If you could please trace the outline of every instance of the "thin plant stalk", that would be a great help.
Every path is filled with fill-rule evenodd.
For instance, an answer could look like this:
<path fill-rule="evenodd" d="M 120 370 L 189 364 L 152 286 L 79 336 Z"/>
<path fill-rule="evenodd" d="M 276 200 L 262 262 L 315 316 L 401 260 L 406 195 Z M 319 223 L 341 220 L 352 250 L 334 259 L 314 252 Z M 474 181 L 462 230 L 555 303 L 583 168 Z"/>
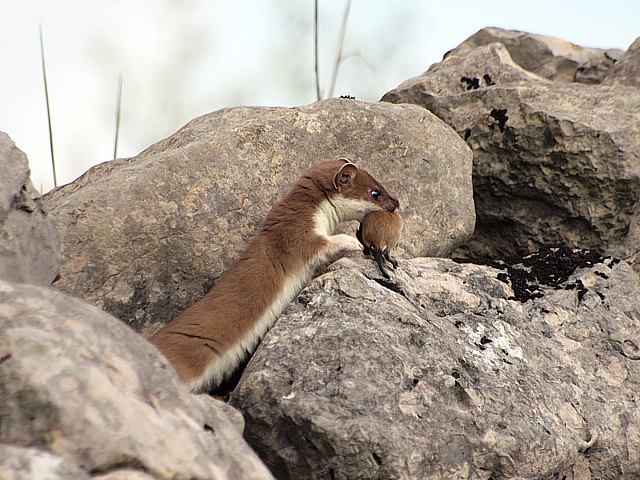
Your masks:
<path fill-rule="evenodd" d="M 333 95 L 337 78 L 339 67 L 342 61 L 342 56 L 344 41 L 346 34 L 347 23 L 348 19 L 351 2 L 351 0 L 347 0 L 345 11 L 343 16 L 340 34 L 339 43 L 339 47 L 334 70 L 330 86 L 328 93 L 328 98 L 334 97 Z"/>
<path fill-rule="evenodd" d="M 314 44 L 315 66 L 315 72 L 316 94 L 318 101 L 322 99 L 320 87 L 319 60 L 319 50 L 318 17 L 318 0 L 314 0 Z"/>
<path fill-rule="evenodd" d="M 122 74 L 120 74 L 118 80 L 117 94 L 116 103 L 116 116 L 115 135 L 114 144 L 113 159 L 117 159 L 117 154 L 119 135 L 121 119 L 121 109 L 122 87 Z"/>
<path fill-rule="evenodd" d="M 57 180 L 53 141 L 52 126 L 49 96 L 45 62 L 44 44 L 43 37 L 42 27 L 41 23 L 39 27 L 40 47 L 43 79 L 44 81 L 45 98 L 46 102 L 49 136 L 50 150 L 52 166 L 54 188 L 57 188 Z"/>

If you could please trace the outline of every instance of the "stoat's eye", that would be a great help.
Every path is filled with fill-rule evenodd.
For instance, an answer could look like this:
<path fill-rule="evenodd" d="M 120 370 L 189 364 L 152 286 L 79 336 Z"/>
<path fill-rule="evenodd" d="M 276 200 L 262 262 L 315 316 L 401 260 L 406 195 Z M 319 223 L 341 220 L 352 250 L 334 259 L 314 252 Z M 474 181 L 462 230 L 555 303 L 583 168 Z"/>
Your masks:
<path fill-rule="evenodd" d="M 374 189 L 370 191 L 370 195 L 375 199 L 379 199 L 381 196 L 381 195 L 380 191 Z"/>

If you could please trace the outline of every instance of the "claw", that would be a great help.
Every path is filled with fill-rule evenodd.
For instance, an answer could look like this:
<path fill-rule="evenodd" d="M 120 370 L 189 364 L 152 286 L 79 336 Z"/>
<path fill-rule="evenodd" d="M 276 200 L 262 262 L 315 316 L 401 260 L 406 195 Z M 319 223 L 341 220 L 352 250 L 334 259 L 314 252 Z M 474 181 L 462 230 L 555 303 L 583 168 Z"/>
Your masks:
<path fill-rule="evenodd" d="M 380 271 L 383 276 L 389 280 L 390 276 L 384 265 L 384 255 L 382 251 L 381 251 L 377 248 L 372 246 L 371 248 L 372 254 L 374 258 L 378 265 Z"/>
<path fill-rule="evenodd" d="M 385 249 L 383 253 L 384 256 L 387 261 L 392 265 L 393 269 L 396 269 L 398 266 L 398 262 L 395 258 L 391 256 L 389 250 L 387 249 Z"/>

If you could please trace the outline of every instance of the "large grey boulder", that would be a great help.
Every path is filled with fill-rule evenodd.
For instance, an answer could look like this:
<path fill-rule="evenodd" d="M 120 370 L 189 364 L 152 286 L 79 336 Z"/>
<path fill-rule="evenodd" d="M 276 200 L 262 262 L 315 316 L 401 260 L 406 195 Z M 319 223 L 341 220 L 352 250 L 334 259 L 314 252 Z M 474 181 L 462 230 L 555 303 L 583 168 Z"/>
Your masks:
<path fill-rule="evenodd" d="M 561 82 L 600 83 L 607 72 L 623 55 L 623 51 L 616 49 L 604 49 L 583 47 L 556 37 L 534 34 L 526 32 L 490 27 L 482 29 L 447 54 L 462 56 L 477 48 L 495 43 L 499 43 L 505 46 L 515 63 L 526 70 L 548 79 Z"/>
<path fill-rule="evenodd" d="M 54 286 L 104 309 L 145 334 L 174 317 L 207 292 L 219 276 L 236 260 L 271 208 L 308 166 L 322 160 L 346 156 L 371 172 L 400 200 L 405 226 L 400 252 L 410 255 L 447 255 L 471 235 L 475 220 L 471 183 L 471 152 L 460 138 L 438 118 L 416 105 L 369 104 L 348 99 L 333 99 L 298 108 L 231 108 L 197 118 L 170 137 L 148 148 L 137 157 L 98 165 L 72 184 L 51 192 L 44 198 L 64 236 L 62 278 Z M 357 226 L 351 225 L 347 230 L 353 234 Z"/>
<path fill-rule="evenodd" d="M 629 264 L 608 260 L 578 269 L 555 288 L 540 284 L 538 297 L 524 302 L 515 299 L 515 289 L 497 278 L 517 280 L 518 274 L 485 266 L 455 263 L 451 260 L 420 258 L 402 261 L 393 281 L 384 280 L 370 260 L 344 257 L 313 282 L 285 312 L 255 352 L 230 402 L 243 411 L 247 422 L 245 437 L 279 479 L 486 479 L 635 479 L 640 477 L 640 416 L 636 399 L 640 383 L 640 284 Z"/>
<path fill-rule="evenodd" d="M 425 74 L 406 81 L 382 98 L 390 102 L 419 104 L 433 112 L 454 128 L 474 151 L 473 179 L 477 221 L 474 237 L 458 254 L 473 257 L 503 258 L 537 250 L 543 244 L 562 244 L 599 250 L 637 262 L 638 230 L 635 226 L 640 192 L 640 137 L 637 133 L 640 120 L 640 91 L 633 87 L 590 85 L 549 81 L 526 69 L 514 61 L 504 43 L 497 42 L 458 53 L 453 52 L 441 63 L 432 66 Z"/>
<path fill-rule="evenodd" d="M 63 459 L 62 463 L 54 457 L 34 452 L 21 452 L 17 459 L 6 446 L 0 451 L 1 471 L 30 472 L 38 465 L 53 478 L 61 478 L 61 472 L 80 470 L 88 476 L 93 474 L 108 475 L 100 478 L 137 478 L 119 471 L 138 471 L 141 479 L 272 479 L 270 473 L 242 439 L 243 417 L 232 408 L 207 396 L 192 396 L 179 381 L 173 370 L 157 350 L 120 321 L 94 307 L 50 289 L 0 281 L 0 409 L 1 415 L 0 444 L 18 447 L 37 447 Z M 26 474 L 15 478 L 32 478 Z M 83 478 L 69 474 L 66 478 Z"/>
<path fill-rule="evenodd" d="M 32 185 L 27 157 L 14 143 L 7 134 L 0 132 L 0 277 L 11 281 L 41 285 L 50 285 L 57 276 L 60 266 L 60 254 L 61 246 L 55 223 L 47 214 L 43 207 L 40 195 Z"/>

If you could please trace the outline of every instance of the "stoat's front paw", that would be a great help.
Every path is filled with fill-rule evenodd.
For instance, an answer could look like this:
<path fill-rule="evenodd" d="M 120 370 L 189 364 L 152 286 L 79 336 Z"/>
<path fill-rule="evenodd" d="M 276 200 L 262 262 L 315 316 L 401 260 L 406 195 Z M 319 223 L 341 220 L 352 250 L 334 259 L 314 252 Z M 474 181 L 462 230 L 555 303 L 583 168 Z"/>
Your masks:
<path fill-rule="evenodd" d="M 331 243 L 330 249 L 332 254 L 344 253 L 349 252 L 362 252 L 362 246 L 358 240 L 354 237 L 346 234 L 338 234 L 330 237 Z"/>

